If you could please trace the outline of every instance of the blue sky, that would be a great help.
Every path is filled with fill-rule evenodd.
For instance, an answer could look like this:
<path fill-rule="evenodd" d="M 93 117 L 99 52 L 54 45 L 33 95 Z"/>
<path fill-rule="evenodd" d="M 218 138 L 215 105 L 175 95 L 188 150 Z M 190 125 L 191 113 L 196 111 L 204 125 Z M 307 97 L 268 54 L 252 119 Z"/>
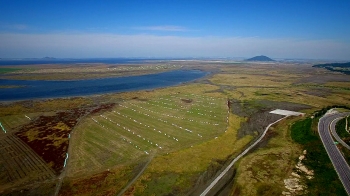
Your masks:
<path fill-rule="evenodd" d="M 212 1 L 182 0 L 98 1 L 30 0 L 0 0 L 0 58 L 40 57 L 49 56 L 64 58 L 125 57 L 248 57 L 262 54 L 277 58 L 298 58 L 350 60 L 350 1 L 324 1 L 320 0 L 288 1 L 273 0 L 259 1 Z"/>

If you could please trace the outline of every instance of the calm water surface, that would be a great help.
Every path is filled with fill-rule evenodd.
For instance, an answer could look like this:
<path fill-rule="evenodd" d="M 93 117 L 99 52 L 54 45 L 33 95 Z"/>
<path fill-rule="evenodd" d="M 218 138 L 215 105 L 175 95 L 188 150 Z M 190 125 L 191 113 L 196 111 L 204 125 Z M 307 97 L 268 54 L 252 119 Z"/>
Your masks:
<path fill-rule="evenodd" d="M 175 70 L 177 71 L 172 71 L 154 74 L 135 76 L 121 77 L 97 79 L 65 81 L 50 81 L 38 80 L 34 81 L 26 80 L 6 80 L 0 79 L 0 86 L 6 85 L 25 86 L 20 88 L 0 88 L 0 101 L 23 100 L 42 98 L 69 97 L 117 92 L 122 92 L 151 89 L 171 86 L 195 80 L 201 78 L 209 73 L 197 70 Z"/>

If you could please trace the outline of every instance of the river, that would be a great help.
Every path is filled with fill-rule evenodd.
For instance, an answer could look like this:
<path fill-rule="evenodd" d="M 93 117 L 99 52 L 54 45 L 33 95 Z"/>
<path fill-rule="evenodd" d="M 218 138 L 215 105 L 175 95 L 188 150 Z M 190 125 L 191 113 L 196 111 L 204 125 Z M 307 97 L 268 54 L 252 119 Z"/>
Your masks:
<path fill-rule="evenodd" d="M 96 79 L 81 80 L 59 81 L 35 80 L 16 80 L 0 79 L 0 86 L 22 86 L 17 88 L 0 88 L 0 101 L 31 100 L 29 99 L 47 98 L 68 97 L 101 94 L 108 93 L 123 92 L 141 90 L 146 90 L 177 85 L 183 83 L 189 82 L 203 77 L 209 73 L 197 70 L 174 70 L 176 71 L 171 71 L 153 74 L 135 76 L 119 77 Z"/>

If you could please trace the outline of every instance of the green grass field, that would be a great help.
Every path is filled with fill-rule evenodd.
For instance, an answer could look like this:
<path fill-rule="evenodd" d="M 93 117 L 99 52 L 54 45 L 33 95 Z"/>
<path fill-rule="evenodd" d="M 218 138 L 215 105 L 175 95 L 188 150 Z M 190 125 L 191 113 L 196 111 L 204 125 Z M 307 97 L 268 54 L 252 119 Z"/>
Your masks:
<path fill-rule="evenodd" d="M 71 144 L 72 154 L 69 161 L 69 175 L 75 176 L 92 171 L 99 171 L 121 164 L 133 162 L 140 159 L 145 159 L 150 156 L 156 154 L 164 154 L 184 148 L 188 148 L 203 142 L 217 137 L 226 131 L 228 115 L 227 101 L 222 98 L 216 98 L 191 94 L 171 94 L 151 99 L 134 99 L 123 102 L 118 105 L 110 111 L 106 112 L 86 118 L 74 132 L 74 140 Z"/>

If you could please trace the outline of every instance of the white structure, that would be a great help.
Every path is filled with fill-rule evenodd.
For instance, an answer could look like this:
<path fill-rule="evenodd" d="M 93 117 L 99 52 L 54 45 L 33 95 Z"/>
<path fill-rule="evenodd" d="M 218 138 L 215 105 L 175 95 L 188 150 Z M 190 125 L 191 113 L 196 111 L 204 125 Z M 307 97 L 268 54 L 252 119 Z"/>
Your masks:
<path fill-rule="evenodd" d="M 297 112 L 286 110 L 277 109 L 272 111 L 269 113 L 276 114 L 287 116 L 303 116 L 306 114 L 304 113 Z"/>

